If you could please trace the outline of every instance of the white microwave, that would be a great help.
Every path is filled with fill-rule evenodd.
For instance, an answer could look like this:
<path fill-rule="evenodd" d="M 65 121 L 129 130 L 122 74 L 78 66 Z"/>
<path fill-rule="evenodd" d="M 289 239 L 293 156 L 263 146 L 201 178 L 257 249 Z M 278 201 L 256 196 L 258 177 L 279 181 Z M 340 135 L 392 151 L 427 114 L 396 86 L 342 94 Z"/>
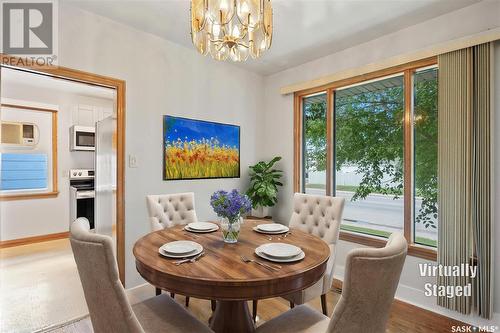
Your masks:
<path fill-rule="evenodd" d="M 5 145 L 25 146 L 29 147 L 33 147 L 37 145 L 39 140 L 39 131 L 38 126 L 32 123 L 20 122 L 11 122 L 1 121 L 1 143 Z"/>
<path fill-rule="evenodd" d="M 73 151 L 95 151 L 95 127 L 79 126 L 75 125 L 71 127 L 70 136 L 70 149 Z"/>

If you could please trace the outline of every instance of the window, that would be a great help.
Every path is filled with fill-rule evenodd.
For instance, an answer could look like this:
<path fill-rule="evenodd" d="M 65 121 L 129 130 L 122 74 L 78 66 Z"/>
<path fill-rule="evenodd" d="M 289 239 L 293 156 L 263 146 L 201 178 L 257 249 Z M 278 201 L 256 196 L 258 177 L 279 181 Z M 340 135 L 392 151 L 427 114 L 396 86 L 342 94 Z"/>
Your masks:
<path fill-rule="evenodd" d="M 47 156 L 46 154 L 35 154 L 3 153 L 1 156 L 1 174 L 0 191 L 18 191 L 41 190 L 47 190 L 48 185 Z"/>
<path fill-rule="evenodd" d="M 10 104 L 1 104 L 1 117 L 2 129 L 7 128 L 9 133 L 1 133 L 2 146 L 0 150 L 0 200 L 10 200 L 54 197 L 58 196 L 57 165 L 57 110 L 53 110 L 35 107 Z"/>
<path fill-rule="evenodd" d="M 303 170 L 303 190 L 305 193 L 322 195 L 326 195 L 326 148 L 327 134 L 326 117 L 327 113 L 326 100 L 326 93 L 320 93 L 320 94 L 307 97 L 303 99 L 303 110 L 302 114 L 303 118 L 303 161 L 304 165 Z"/>
<path fill-rule="evenodd" d="M 410 245 L 408 254 L 435 260 L 437 241 L 437 129 L 437 74 L 436 57 L 330 84 L 317 91 L 311 90 L 295 94 L 295 190 L 313 194 L 342 196 L 346 198 L 340 238 L 373 246 L 385 244 L 385 240 L 392 232 L 403 232 Z"/>
<path fill-rule="evenodd" d="M 341 230 L 387 238 L 393 232 L 403 230 L 404 220 L 403 185 L 403 140 L 404 97 L 403 74 L 387 78 L 335 90 L 334 95 L 335 125 L 335 195 L 346 199 Z"/>
<path fill-rule="evenodd" d="M 438 158 L 437 149 L 438 145 L 437 98 L 437 68 L 429 68 L 416 71 L 413 76 L 414 108 L 414 185 L 415 189 L 414 202 L 414 226 L 413 241 L 418 244 L 437 247 L 437 162 Z"/>

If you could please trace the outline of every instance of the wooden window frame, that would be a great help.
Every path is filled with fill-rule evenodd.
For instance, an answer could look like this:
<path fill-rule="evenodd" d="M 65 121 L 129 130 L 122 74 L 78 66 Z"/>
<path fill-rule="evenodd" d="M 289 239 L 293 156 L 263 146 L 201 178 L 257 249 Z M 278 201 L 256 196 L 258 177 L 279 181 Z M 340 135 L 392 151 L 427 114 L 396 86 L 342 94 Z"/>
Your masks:
<path fill-rule="evenodd" d="M 427 67 L 437 65 L 437 57 L 428 58 L 408 63 L 334 82 L 321 86 L 296 92 L 294 96 L 294 167 L 293 184 L 295 192 L 301 192 L 302 178 L 303 156 L 302 147 L 302 130 L 303 126 L 302 119 L 302 100 L 309 95 L 323 92 L 327 94 L 327 158 L 326 175 L 326 195 L 332 195 L 335 184 L 334 162 L 334 114 L 333 95 L 336 89 L 396 74 L 402 74 L 404 79 L 404 136 L 403 140 L 404 148 L 404 194 L 403 198 L 404 210 L 404 235 L 408 242 L 408 255 L 435 261 L 437 260 L 437 250 L 414 243 L 412 238 L 413 230 L 413 201 L 413 166 L 414 160 L 412 147 L 413 143 L 413 124 L 412 120 L 413 98 L 413 75 L 416 70 Z M 373 236 L 367 236 L 340 230 L 339 239 L 373 247 L 384 247 L 387 240 Z"/>
<path fill-rule="evenodd" d="M 28 191 L 20 193 L 10 194 L 4 193 L 0 194 L 0 201 L 26 200 L 31 199 L 53 198 L 57 197 L 59 193 L 58 188 L 58 158 L 57 141 L 58 137 L 57 130 L 57 123 L 58 125 L 57 116 L 58 110 L 28 106 L 17 104 L 13 104 L 1 103 L 0 108 L 9 108 L 23 110 L 28 110 L 40 112 L 47 112 L 51 113 L 51 122 L 52 158 L 52 187 L 50 191 L 46 192 L 30 192 Z"/>

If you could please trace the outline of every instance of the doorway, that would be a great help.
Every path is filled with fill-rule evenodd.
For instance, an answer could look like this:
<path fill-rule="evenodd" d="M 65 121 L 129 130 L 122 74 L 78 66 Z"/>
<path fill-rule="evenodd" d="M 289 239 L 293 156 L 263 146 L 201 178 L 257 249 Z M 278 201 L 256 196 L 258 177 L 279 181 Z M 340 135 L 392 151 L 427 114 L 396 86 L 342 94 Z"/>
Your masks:
<path fill-rule="evenodd" d="M 24 114 L 25 119 L 11 119 L 14 126 L 28 124 L 28 130 L 22 136 L 21 149 L 4 152 L 1 156 L 16 153 L 22 157 L 26 151 L 33 152 L 28 139 L 32 136 L 35 143 L 40 145 L 42 140 L 56 142 L 46 154 L 30 154 L 29 158 L 41 159 L 32 162 L 41 168 L 35 172 L 48 175 L 40 179 L 41 190 L 31 193 L 19 192 L 20 194 L 2 190 L 0 196 L 0 207 L 14 204 L 19 206 L 25 203 L 26 210 L 37 210 L 35 202 L 39 203 L 63 196 L 73 178 L 70 171 L 74 169 L 92 171 L 95 162 L 107 167 L 94 170 L 99 174 L 96 178 L 96 195 L 100 195 L 101 206 L 105 207 L 114 206 L 112 211 L 95 207 L 96 232 L 115 236 L 117 259 L 121 282 L 125 284 L 124 267 L 124 177 L 125 81 L 61 67 L 38 68 L 27 65 L 19 66 L 7 66 L 3 60 L 0 69 L 0 84 L 6 81 L 6 71 L 20 79 L 20 84 L 24 83 L 35 84 L 34 81 L 47 81 L 58 82 L 59 88 L 73 86 L 83 87 L 83 93 L 90 102 L 80 103 L 68 114 L 68 110 L 56 110 L 47 103 L 43 105 L 23 105 L 11 97 L 3 98 L 7 89 L 2 89 L 2 110 L 7 109 L 9 113 Z M 11 230 L 7 230 L 4 226 L 0 242 L 1 260 L 20 265 L 27 262 L 38 263 L 38 270 L 56 263 L 56 269 L 62 269 L 67 262 L 68 254 L 72 257 L 68 239 L 68 228 L 63 231 L 25 237 L 8 237 Z M 95 140 L 99 140 L 99 133 L 103 133 L 101 143 L 97 147 L 98 153 L 89 163 L 84 152 L 74 152 L 73 165 L 62 159 L 62 155 L 68 153 L 72 144 L 70 137 L 75 126 L 86 127 L 96 127 Z M 111 113 L 107 112 L 108 106 L 96 101 L 100 98 L 94 94 L 99 91 L 112 96 Z M 75 313 L 79 311 L 77 305 L 65 302 L 62 306 L 49 306 L 53 309 L 60 309 L 62 313 Z M 37 329 L 45 328 L 48 324 L 55 324 L 72 319 L 47 316 L 48 322 L 39 322 Z M 39 291 L 32 296 L 37 298 L 57 296 L 57 291 L 47 289 L 47 295 Z M 63 287 L 72 282 L 73 277 L 66 279 L 49 279 Z M 77 214 L 85 214 L 84 206 L 89 207 L 88 198 L 81 198 L 83 206 L 77 209 Z M 71 126 L 61 125 L 64 117 L 73 119 Z M 30 113 L 40 118 L 36 121 L 29 121 Z M 23 273 L 29 279 L 29 269 Z M 89 114 L 94 114 L 92 120 L 87 119 Z M 29 251 L 35 252 L 35 256 L 29 256 Z M 43 89 L 34 89 L 41 94 Z M 62 270 L 60 276 L 68 273 Z M 30 128 L 29 123 L 36 124 Z M 68 218 L 66 226 L 70 227 Z M 110 96 L 100 96 L 104 99 Z M 63 288 L 59 293 L 64 294 Z M 87 109 L 82 112 L 78 109 Z M 84 190 L 80 194 L 85 195 Z"/>

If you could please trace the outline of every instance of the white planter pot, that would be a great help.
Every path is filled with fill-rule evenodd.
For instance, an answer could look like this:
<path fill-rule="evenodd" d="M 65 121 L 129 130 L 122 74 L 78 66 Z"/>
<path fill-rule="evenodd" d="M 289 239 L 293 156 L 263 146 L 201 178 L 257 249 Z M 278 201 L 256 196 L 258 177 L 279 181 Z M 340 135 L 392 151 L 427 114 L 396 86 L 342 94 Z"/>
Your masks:
<path fill-rule="evenodd" d="M 257 209 L 252 209 L 252 215 L 256 217 L 262 218 L 268 216 L 269 211 L 269 207 L 265 206 L 258 206 Z"/>

